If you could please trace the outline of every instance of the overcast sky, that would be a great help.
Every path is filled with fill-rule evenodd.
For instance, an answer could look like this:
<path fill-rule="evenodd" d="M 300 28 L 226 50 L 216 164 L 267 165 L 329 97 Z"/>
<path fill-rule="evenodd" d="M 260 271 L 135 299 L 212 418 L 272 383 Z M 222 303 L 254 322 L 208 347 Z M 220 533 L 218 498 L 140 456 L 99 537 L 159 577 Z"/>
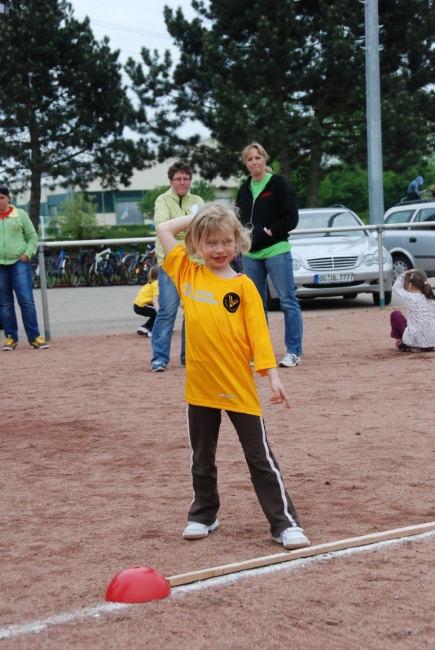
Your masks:
<path fill-rule="evenodd" d="M 174 59 L 176 60 L 178 51 L 173 45 L 172 40 L 167 31 L 163 16 L 163 6 L 167 5 L 174 9 L 181 7 L 186 18 L 191 19 L 196 15 L 191 6 L 191 0 L 166 0 L 162 2 L 151 0 L 70 0 L 74 10 L 74 15 L 79 21 L 89 15 L 92 30 L 96 39 L 100 42 L 104 36 L 109 36 L 111 49 L 120 49 L 120 62 L 124 64 L 130 56 L 139 62 L 141 48 L 145 46 L 152 51 L 156 49 L 162 53 L 167 49 L 171 50 Z M 180 133 L 185 136 L 194 133 L 200 133 L 203 137 L 207 137 L 208 133 L 202 125 L 196 123 L 184 127 Z M 124 83 L 128 82 L 127 75 Z"/>
<path fill-rule="evenodd" d="M 80 20 L 86 16 L 90 18 L 92 30 L 97 40 L 101 40 L 105 36 L 109 37 L 112 49 L 117 49 L 121 51 L 120 59 L 124 64 L 129 56 L 140 59 L 140 49 L 144 46 L 151 50 L 157 49 L 162 52 L 166 49 L 173 49 L 172 40 L 167 32 L 163 17 L 163 8 L 165 4 L 174 9 L 180 6 L 183 10 L 185 16 L 190 19 L 194 17 L 195 13 L 191 6 L 191 0 L 166 0 L 162 2 L 151 0 L 71 0 L 75 17 Z"/>

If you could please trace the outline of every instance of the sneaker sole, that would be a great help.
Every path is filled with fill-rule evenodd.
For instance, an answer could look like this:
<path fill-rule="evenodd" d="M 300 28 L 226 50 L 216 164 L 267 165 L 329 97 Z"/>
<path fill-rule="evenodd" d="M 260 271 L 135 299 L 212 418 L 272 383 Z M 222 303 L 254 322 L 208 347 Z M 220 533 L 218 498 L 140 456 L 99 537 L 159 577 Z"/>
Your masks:
<path fill-rule="evenodd" d="M 279 367 L 295 367 L 301 364 L 301 361 L 296 362 L 298 363 L 290 364 L 288 365 L 281 362 L 279 363 Z"/>
<path fill-rule="evenodd" d="M 5 351 L 11 351 L 15 350 L 17 346 L 13 347 L 3 347 L 2 350 Z"/>
<path fill-rule="evenodd" d="M 152 368 L 152 372 L 163 372 L 165 371 L 165 367 L 160 367 L 156 368 Z"/>
<path fill-rule="evenodd" d="M 213 526 L 208 527 L 208 532 L 206 533 L 199 533 L 195 534 L 195 533 L 185 535 L 183 532 L 183 539 L 190 540 L 202 539 L 208 536 L 208 534 L 212 532 L 217 529 L 219 525 L 218 521 L 211 525 Z"/>
<path fill-rule="evenodd" d="M 199 534 L 186 534 L 188 535 L 183 534 L 183 539 L 187 540 L 191 540 L 202 539 L 208 536 L 208 532 L 207 534 L 201 534 L 197 533 Z"/>
<path fill-rule="evenodd" d="M 304 541 L 300 540 L 302 541 L 298 543 L 298 542 L 291 543 L 291 545 L 283 546 L 283 548 L 285 548 L 288 550 L 294 550 L 304 548 L 306 548 L 310 546 L 310 543 L 306 541 Z"/>
<path fill-rule="evenodd" d="M 279 538 L 274 538 L 274 540 L 278 543 L 283 545 L 283 548 L 285 548 L 288 550 L 294 550 L 302 548 L 306 548 L 310 546 L 310 543 L 306 538 L 302 539 L 302 537 L 299 541 L 296 539 L 290 543 L 286 545 L 285 546 Z"/>

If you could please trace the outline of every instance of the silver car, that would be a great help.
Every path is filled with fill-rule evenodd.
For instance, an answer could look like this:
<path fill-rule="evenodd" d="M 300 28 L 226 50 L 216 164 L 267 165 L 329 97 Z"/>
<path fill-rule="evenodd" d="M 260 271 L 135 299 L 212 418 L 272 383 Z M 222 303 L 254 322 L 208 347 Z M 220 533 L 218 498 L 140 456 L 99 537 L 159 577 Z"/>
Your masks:
<path fill-rule="evenodd" d="M 296 293 L 297 298 L 308 298 L 338 296 L 348 299 L 356 298 L 359 293 L 371 293 L 375 304 L 380 305 L 378 250 L 377 238 L 365 230 L 328 232 L 298 235 L 298 230 L 360 226 L 364 224 L 354 212 L 342 206 L 335 206 L 328 208 L 299 209 L 299 222 L 297 228 L 291 232 L 289 239 L 291 246 Z M 392 296 L 392 284 L 393 270 L 392 259 L 387 250 L 383 247 L 383 258 L 385 305 L 390 304 Z M 269 278 L 268 308 L 279 309 L 279 302 L 276 290 Z"/>
<path fill-rule="evenodd" d="M 417 268 L 425 271 L 429 277 L 435 277 L 435 226 L 422 227 L 415 228 L 392 229 L 384 231 L 383 244 L 389 251 L 393 259 L 393 279 L 410 268 Z M 420 223 L 424 222 L 435 221 L 435 200 L 430 201 L 404 202 L 389 209 L 384 215 L 384 224 Z"/>

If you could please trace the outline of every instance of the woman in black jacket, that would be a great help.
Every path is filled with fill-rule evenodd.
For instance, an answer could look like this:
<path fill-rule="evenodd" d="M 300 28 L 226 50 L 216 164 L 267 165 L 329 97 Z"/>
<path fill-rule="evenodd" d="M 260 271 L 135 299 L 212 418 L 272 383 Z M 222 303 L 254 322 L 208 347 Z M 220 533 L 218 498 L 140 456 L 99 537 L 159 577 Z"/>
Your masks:
<path fill-rule="evenodd" d="M 268 156 L 261 144 L 254 142 L 243 150 L 242 157 L 251 176 L 243 183 L 238 192 L 236 203 L 239 208 L 242 222 L 252 228 L 252 245 L 250 251 L 243 256 L 243 270 L 254 282 L 262 298 L 265 312 L 267 316 L 267 278 L 269 274 L 279 296 L 281 308 L 284 313 L 286 353 L 278 365 L 282 367 L 292 367 L 301 364 L 303 326 L 300 306 L 295 294 L 293 271 L 293 264 L 288 237 L 289 232 L 295 228 L 298 222 L 298 210 L 296 200 L 292 189 L 283 177 L 269 172 L 266 166 Z"/>

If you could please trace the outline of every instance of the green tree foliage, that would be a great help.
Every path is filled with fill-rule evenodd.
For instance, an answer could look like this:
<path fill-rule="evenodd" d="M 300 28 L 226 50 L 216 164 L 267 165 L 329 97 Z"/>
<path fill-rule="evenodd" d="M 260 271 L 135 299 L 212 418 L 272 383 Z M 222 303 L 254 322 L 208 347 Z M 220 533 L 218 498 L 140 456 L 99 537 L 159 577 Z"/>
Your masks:
<path fill-rule="evenodd" d="M 435 22 L 435 4 L 430 0 L 410 0 L 405 3 L 400 0 L 379 0 L 379 25 L 383 152 L 383 162 L 384 170 L 392 171 L 398 174 L 407 173 L 410 167 L 422 164 L 422 158 L 430 157 L 435 147 L 435 88 L 434 84 L 435 48 L 434 26 Z M 352 140 L 343 142 L 344 146 L 337 151 L 337 155 L 343 160 L 352 164 L 366 164 L 366 145 L 367 139 L 365 115 L 364 120 Z"/>
<path fill-rule="evenodd" d="M 97 207 L 92 198 L 76 192 L 71 198 L 64 201 L 59 207 L 59 211 L 56 216 L 56 221 L 61 230 L 62 237 L 69 238 L 73 240 L 80 240 L 91 239 L 95 237 L 95 232 L 98 227 L 98 222 L 96 216 Z"/>
<path fill-rule="evenodd" d="M 299 3 L 292 0 L 272 0 L 266 4 L 257 0 L 242 0 L 236 3 L 225 0 L 212 0 L 208 5 L 194 0 L 192 4 L 198 12 L 198 18 L 188 22 L 179 9 L 175 14 L 166 7 L 165 18 L 168 29 L 181 53 L 180 61 L 172 71 L 172 88 L 167 70 L 170 59 L 166 59 L 164 77 L 159 63 L 145 52 L 144 63 L 150 71 L 149 78 L 160 80 L 158 88 L 171 88 L 172 115 L 199 120 L 210 129 L 215 142 L 213 147 L 203 144 L 181 143 L 174 134 L 175 122 L 164 133 L 161 150 L 167 153 L 177 148 L 194 164 L 200 167 L 202 176 L 211 180 L 218 173 L 225 178 L 245 171 L 240 159 L 240 151 L 249 141 L 260 140 L 274 159 L 278 161 L 281 173 L 288 178 L 301 161 L 308 161 L 309 180 L 308 191 L 316 191 L 322 154 L 329 153 L 331 140 L 343 137 L 344 126 L 349 114 L 359 106 L 354 97 L 364 89 L 363 76 L 358 84 L 364 61 L 363 51 L 355 46 L 355 39 L 361 37 L 363 10 L 358 11 L 345 0 Z M 141 101 L 156 99 L 156 83 L 150 85 L 138 64 L 129 63 L 129 71 Z M 352 86 L 354 94 L 347 92 Z"/>
<path fill-rule="evenodd" d="M 168 190 L 171 186 L 167 185 L 165 186 L 158 186 L 146 192 L 138 204 L 139 209 L 145 217 L 152 219 L 154 218 L 154 205 L 157 198 L 159 196 Z"/>
<path fill-rule="evenodd" d="M 215 192 L 215 188 L 213 185 L 202 179 L 193 182 L 191 188 L 191 193 L 199 196 L 206 202 L 214 201 L 216 193 Z"/>
<path fill-rule="evenodd" d="M 113 187 L 119 182 L 127 184 L 134 168 L 139 166 L 149 153 L 142 140 L 137 146 L 123 136 L 125 126 L 133 124 L 132 108 L 121 79 L 121 66 L 118 60 L 119 52 L 111 52 L 107 37 L 100 43 L 95 40 L 87 18 L 82 22 L 74 19 L 71 6 L 66 0 L 9 0 L 9 14 L 2 17 L 2 44 L 0 50 L 0 169 L 3 181 L 13 182 L 16 189 L 31 185 L 30 214 L 35 226 L 38 222 L 41 191 L 41 179 L 43 175 L 50 181 L 79 185 L 83 190 L 92 178 L 99 176 L 106 187 Z"/>
<path fill-rule="evenodd" d="M 171 186 L 167 185 L 168 186 L 159 186 L 147 191 L 138 204 L 140 211 L 147 217 L 153 219 L 154 215 L 154 205 L 157 198 L 159 196 L 168 190 Z M 201 196 L 205 202 L 215 200 L 215 189 L 213 185 L 201 179 L 193 182 L 191 188 L 191 193 Z"/>
<path fill-rule="evenodd" d="M 204 178 L 211 179 L 218 174 L 225 178 L 244 171 L 239 152 L 250 141 L 259 140 L 280 167 L 280 173 L 291 178 L 292 185 L 305 186 L 304 203 L 316 205 L 319 184 L 325 171 L 325 162 L 332 157 L 352 165 L 366 166 L 366 109 L 365 94 L 364 5 L 347 0 L 271 0 L 266 3 L 255 0 L 211 0 L 207 2 L 192 0 L 198 16 L 191 21 L 186 20 L 181 10 L 164 9 L 166 25 L 180 52 L 180 60 L 174 67 L 167 52 L 163 61 L 143 49 L 143 64 L 150 74 L 146 76 L 141 64 L 130 61 L 127 68 L 142 106 L 152 106 L 156 113 L 153 129 L 159 134 L 159 155 L 163 157 L 176 154 L 200 169 Z M 409 4 L 397 0 L 379 0 L 383 105 L 384 156 L 388 169 L 403 171 L 428 151 L 435 133 L 435 114 L 433 84 L 435 6 L 431 0 L 410 0 Z M 183 141 L 175 130 L 186 119 L 199 119 L 212 133 L 213 146 L 194 139 Z M 298 168 L 306 172 L 305 184 L 297 177 Z M 163 98 L 171 98 L 166 111 Z"/>
<path fill-rule="evenodd" d="M 340 168 L 336 167 L 326 171 L 320 184 L 318 198 L 318 206 L 327 207 L 334 204 L 342 204 L 356 212 L 360 217 L 368 223 L 369 219 L 368 174 L 367 169 L 357 166 L 342 165 Z M 409 168 L 402 172 L 388 171 L 384 172 L 383 178 L 385 209 L 388 209 L 401 201 L 407 194 L 407 188 L 411 180 L 422 174 L 425 180 L 423 188 L 429 188 L 423 198 L 431 198 L 430 188 L 435 186 L 435 163 L 422 159 L 418 165 Z"/>

